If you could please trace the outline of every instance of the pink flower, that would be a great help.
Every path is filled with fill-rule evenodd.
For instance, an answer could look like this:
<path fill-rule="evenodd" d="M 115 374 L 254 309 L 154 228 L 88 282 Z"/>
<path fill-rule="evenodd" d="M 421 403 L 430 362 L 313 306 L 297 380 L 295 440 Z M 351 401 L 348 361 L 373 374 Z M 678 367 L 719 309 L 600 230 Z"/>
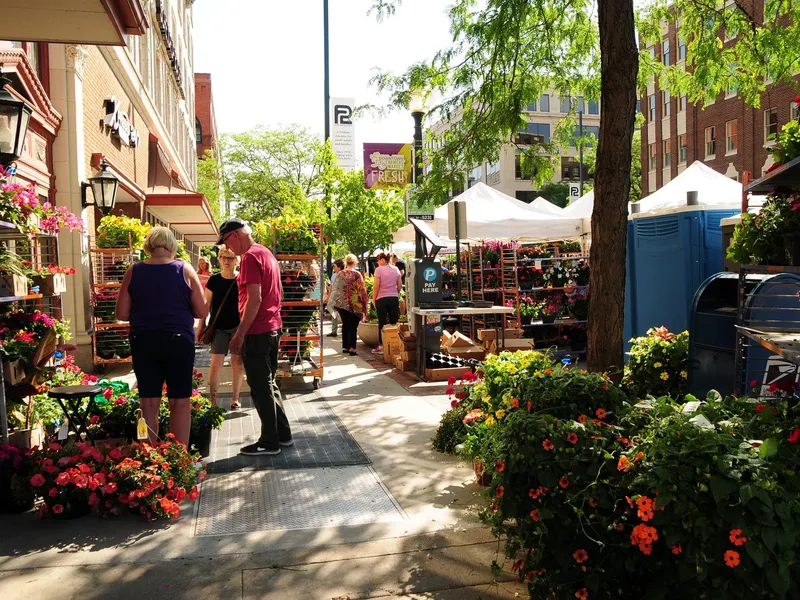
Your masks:
<path fill-rule="evenodd" d="M 788 438 L 788 440 L 790 444 L 794 444 L 798 443 L 799 440 L 800 442 L 800 428 L 796 428 L 793 432 Z"/>
<path fill-rule="evenodd" d="M 61 504 L 57 504 L 52 507 L 52 509 L 55 514 L 59 514 L 63 513 L 64 508 Z"/>
<path fill-rule="evenodd" d="M 39 487 L 43 485 L 45 483 L 45 479 L 42 475 L 37 473 L 30 480 L 31 485 L 35 487 Z"/>
<path fill-rule="evenodd" d="M 93 493 L 89 496 L 88 501 L 88 505 L 93 506 L 99 502 L 99 497 L 94 493 Z"/>
<path fill-rule="evenodd" d="M 110 400 L 113 395 L 113 391 L 111 388 L 107 388 L 103 390 L 102 395 L 108 400 L 109 398 Z"/>
<path fill-rule="evenodd" d="M 99 422 L 100 418 L 98 415 L 93 415 L 90 420 L 90 424 L 96 424 Z"/>

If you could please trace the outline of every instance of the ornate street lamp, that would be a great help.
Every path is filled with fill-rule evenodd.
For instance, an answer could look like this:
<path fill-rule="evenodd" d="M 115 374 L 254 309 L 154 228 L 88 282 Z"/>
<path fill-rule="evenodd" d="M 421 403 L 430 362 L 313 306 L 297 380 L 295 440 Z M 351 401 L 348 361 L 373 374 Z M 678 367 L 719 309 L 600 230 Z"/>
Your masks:
<path fill-rule="evenodd" d="M 426 96 L 420 91 L 412 91 L 411 94 L 409 105 L 414 122 L 414 164 L 414 182 L 417 186 L 421 183 L 423 171 L 423 159 L 422 152 L 423 146 L 422 121 L 426 111 Z"/>
<path fill-rule="evenodd" d="M 100 164 L 100 173 L 93 177 L 89 178 L 89 183 L 82 183 L 82 206 L 85 208 L 93 205 L 98 207 L 104 216 L 109 215 L 113 209 L 115 205 L 119 181 L 113 174 L 108 171 L 109 166 L 104 157 Z M 87 190 L 90 186 L 92 190 L 93 202 L 89 202 L 87 194 Z"/>
<path fill-rule="evenodd" d="M 0 73 L 0 164 L 6 167 L 19 158 L 22 154 L 31 114 L 33 109 L 22 101 L 16 99 L 5 87 L 12 81 Z"/>

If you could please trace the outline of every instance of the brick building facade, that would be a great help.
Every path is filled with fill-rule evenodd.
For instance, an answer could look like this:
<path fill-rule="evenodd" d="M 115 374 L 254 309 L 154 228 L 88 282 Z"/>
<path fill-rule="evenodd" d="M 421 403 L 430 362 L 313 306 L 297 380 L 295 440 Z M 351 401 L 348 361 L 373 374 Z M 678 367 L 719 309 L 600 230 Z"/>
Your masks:
<path fill-rule="evenodd" d="M 761 97 L 760 108 L 752 108 L 732 90 L 717 97 L 715 101 L 704 106 L 688 103 L 686 97 L 672 97 L 652 82 L 639 102 L 646 123 L 642 128 L 642 197 L 647 196 L 670 181 L 696 160 L 700 160 L 717 171 L 740 182 L 748 171 L 752 179 L 760 178 L 773 163 L 769 150 L 769 135 L 777 132 L 790 120 L 798 118 L 798 111 L 793 102 L 800 88 L 800 77 L 795 76 L 796 85 L 769 85 Z M 686 44 L 681 38 L 675 22 L 671 21 L 662 31 L 662 41 L 658 47 L 645 46 L 657 60 L 668 65 L 684 64 L 686 57 Z M 756 14 L 764 8 L 756 2 L 755 8 Z"/>
<path fill-rule="evenodd" d="M 211 75 L 207 73 L 195 73 L 195 133 L 197 158 L 203 158 L 209 149 L 215 157 L 218 151 L 218 135 L 213 98 Z"/>

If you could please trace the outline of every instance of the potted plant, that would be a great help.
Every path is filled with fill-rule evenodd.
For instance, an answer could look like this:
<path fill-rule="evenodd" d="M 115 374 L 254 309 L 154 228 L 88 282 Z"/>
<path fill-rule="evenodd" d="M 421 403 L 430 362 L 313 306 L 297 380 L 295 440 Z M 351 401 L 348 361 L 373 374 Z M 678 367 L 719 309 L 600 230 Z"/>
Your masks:
<path fill-rule="evenodd" d="M 193 395 L 190 400 L 191 406 L 191 426 L 189 443 L 190 447 L 195 447 L 202 457 L 210 456 L 211 437 L 213 429 L 219 429 L 224 421 L 225 410 L 222 407 L 213 405 L 209 399 L 197 393 Z"/>
<path fill-rule="evenodd" d="M 542 302 L 540 312 L 543 323 L 554 323 L 556 319 L 560 318 L 563 313 L 563 307 L 559 302 L 552 300 Z"/>
<path fill-rule="evenodd" d="M 66 276 L 75 274 L 75 269 L 70 267 L 62 267 L 54 264 L 50 264 L 41 269 L 33 269 L 29 268 L 27 274 L 31 287 L 38 288 L 38 293 L 46 295 L 56 295 L 66 292 Z"/>
<path fill-rule="evenodd" d="M 128 248 L 138 251 L 144 247 L 144 240 L 151 230 L 151 225 L 133 217 L 108 215 L 102 218 L 97 228 L 96 241 L 98 248 Z"/>
<path fill-rule="evenodd" d="M 368 302 L 367 322 L 361 322 L 358 327 L 358 335 L 362 342 L 367 345 L 372 347 L 377 346 L 379 342 L 378 329 L 378 319 L 376 310 L 373 302 Z M 365 285 L 368 299 L 371 299 L 374 285 L 374 277 L 370 276 L 364 276 L 363 278 Z"/>
<path fill-rule="evenodd" d="M 534 319 L 538 319 L 540 315 L 540 304 L 536 302 L 529 296 L 524 296 L 520 298 L 519 305 L 520 318 L 521 324 L 526 325 L 531 323 Z"/>
<path fill-rule="evenodd" d="M 17 255 L 9 250 L 3 244 L 0 248 L 0 297 L 19 296 L 25 296 L 28 292 L 28 285 L 27 276 L 25 271 L 24 264 Z"/>

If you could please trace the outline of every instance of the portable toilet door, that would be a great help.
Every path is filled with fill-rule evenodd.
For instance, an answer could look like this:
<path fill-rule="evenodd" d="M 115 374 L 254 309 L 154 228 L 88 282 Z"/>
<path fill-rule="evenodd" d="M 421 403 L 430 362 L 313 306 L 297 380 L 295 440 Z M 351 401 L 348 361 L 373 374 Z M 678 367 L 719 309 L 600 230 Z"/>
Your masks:
<path fill-rule="evenodd" d="M 666 326 L 671 332 L 678 333 L 688 329 L 691 305 L 694 293 L 703 280 L 704 265 L 701 215 L 699 211 L 692 211 L 653 216 L 645 216 L 632 219 L 633 227 L 632 289 L 631 294 L 632 336 L 643 336 L 650 327 Z"/>
<path fill-rule="evenodd" d="M 723 271 L 724 261 L 723 236 L 722 231 L 721 220 L 736 215 L 740 214 L 740 209 L 728 209 L 724 210 L 709 210 L 701 212 L 703 225 L 702 227 L 703 237 L 704 268 L 703 279 L 707 279 L 715 274 Z"/>

